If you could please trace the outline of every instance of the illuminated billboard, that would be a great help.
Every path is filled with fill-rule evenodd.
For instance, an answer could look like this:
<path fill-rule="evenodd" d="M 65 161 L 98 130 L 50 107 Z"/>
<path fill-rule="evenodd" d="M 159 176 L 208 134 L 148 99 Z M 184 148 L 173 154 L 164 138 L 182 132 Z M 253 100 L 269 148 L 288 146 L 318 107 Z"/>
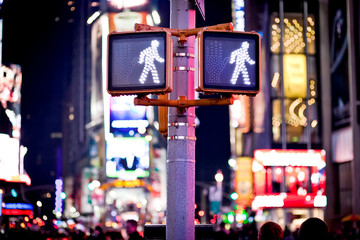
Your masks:
<path fill-rule="evenodd" d="M 284 80 L 284 91 L 285 97 L 290 98 L 305 98 L 307 90 L 307 73 L 306 56 L 303 54 L 284 54 L 283 58 Z"/>
<path fill-rule="evenodd" d="M 149 176 L 149 142 L 144 139 L 146 138 L 138 137 L 119 137 L 117 138 L 113 138 L 108 140 L 106 144 L 106 173 L 107 177 L 112 178 L 116 178 L 122 180 L 132 180 Z"/>
<path fill-rule="evenodd" d="M 0 133 L 8 134 L 11 137 L 20 138 L 21 117 L 20 114 L 21 92 L 22 77 L 21 66 L 13 64 L 9 66 L 2 65 L 0 68 Z"/>
<path fill-rule="evenodd" d="M 253 209 L 263 208 L 286 207 L 297 207 L 301 208 L 316 207 L 325 207 L 327 203 L 327 199 L 325 194 L 326 176 L 325 170 L 326 162 L 326 154 L 324 150 L 312 150 L 304 149 L 300 150 L 284 149 L 259 149 L 254 152 L 254 157 L 252 163 L 252 171 L 254 175 L 254 186 L 255 198 L 252 203 Z"/>
<path fill-rule="evenodd" d="M 113 133 L 115 135 L 127 132 L 131 129 L 136 129 L 140 127 L 148 127 L 149 123 L 146 116 L 146 106 L 135 106 L 133 102 L 134 102 L 134 96 L 124 96 L 122 97 L 110 97 L 110 133 Z"/>
<path fill-rule="evenodd" d="M 8 135 L 4 134 L 0 134 L 0 146 L 7 146 L 5 147 L 1 147 L 0 154 L 0 179 L 7 181 L 11 181 L 13 177 L 18 176 L 19 174 L 19 140 L 14 138 L 10 138 Z"/>
<path fill-rule="evenodd" d="M 0 70 L 0 146 L 7 146 L 5 147 L 0 147 L 0 180 L 11 182 L 23 182 L 30 186 L 31 181 L 24 169 L 23 159 L 28 149 L 20 145 L 21 131 L 21 116 L 20 112 L 21 102 L 21 93 L 22 77 L 21 66 L 14 64 L 9 65 L 1 65 Z"/>

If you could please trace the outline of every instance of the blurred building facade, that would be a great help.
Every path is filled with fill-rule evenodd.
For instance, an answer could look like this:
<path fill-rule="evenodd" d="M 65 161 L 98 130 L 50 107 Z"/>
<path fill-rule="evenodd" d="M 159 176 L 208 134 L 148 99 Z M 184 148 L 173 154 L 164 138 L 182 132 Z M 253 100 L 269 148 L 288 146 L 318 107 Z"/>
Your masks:
<path fill-rule="evenodd" d="M 323 218 L 331 224 L 339 223 L 342 217 L 352 213 L 358 214 L 359 189 L 356 185 L 359 177 L 359 155 L 358 151 L 359 125 L 359 89 L 357 85 L 358 71 L 355 66 L 359 59 L 359 18 L 354 14 L 359 8 L 357 1 L 275 1 L 234 1 L 234 17 L 236 23 L 243 23 L 236 18 L 244 15 L 245 31 L 253 31 L 262 32 L 262 92 L 252 99 L 240 96 L 231 107 L 231 128 L 232 158 L 237 159 L 238 163 L 235 167 L 252 165 L 253 177 L 236 179 L 235 175 L 234 189 L 244 197 L 235 203 L 248 207 L 265 201 L 261 211 L 262 215 L 268 211 L 271 219 L 276 220 L 283 225 L 293 223 L 295 228 L 304 218 L 315 216 Z M 313 155 L 304 155 L 299 163 L 292 163 L 306 150 L 320 150 L 326 157 L 326 164 L 321 164 L 314 170 L 314 162 L 307 162 Z M 322 203 L 316 207 L 318 202 L 311 206 L 307 205 L 311 199 L 310 194 L 322 197 Z M 289 204 L 293 184 L 294 188 L 294 197 L 305 196 L 303 200 L 293 198 Z M 265 161 L 260 169 L 258 156 Z M 320 188 L 310 189 L 315 184 L 321 184 Z M 266 158 L 266 152 L 270 149 L 274 150 Z M 290 171 L 297 171 L 296 175 L 291 175 Z M 253 158 L 252 163 L 244 157 Z M 245 188 L 249 184 L 255 188 Z M 264 192 L 258 188 L 260 184 Z M 263 170 L 264 175 L 258 175 Z"/>
<path fill-rule="evenodd" d="M 166 204 L 165 166 L 166 158 L 166 141 L 162 139 L 155 127 L 157 117 L 154 113 L 154 109 L 133 105 L 133 96 L 118 98 L 111 97 L 106 90 L 107 34 L 113 31 L 132 31 L 135 23 L 146 23 L 152 25 L 159 21 L 157 10 L 158 5 L 145 1 L 136 2 L 128 1 L 81 1 L 69 1 L 75 12 L 73 22 L 74 39 L 72 47 L 72 65 L 71 82 L 63 110 L 63 152 L 62 175 L 64 183 L 64 190 L 67 195 L 62 214 L 65 218 L 83 216 L 90 226 L 99 223 L 104 224 L 108 227 L 121 228 L 123 223 L 130 218 L 137 220 L 141 226 L 147 222 L 162 223 Z"/>

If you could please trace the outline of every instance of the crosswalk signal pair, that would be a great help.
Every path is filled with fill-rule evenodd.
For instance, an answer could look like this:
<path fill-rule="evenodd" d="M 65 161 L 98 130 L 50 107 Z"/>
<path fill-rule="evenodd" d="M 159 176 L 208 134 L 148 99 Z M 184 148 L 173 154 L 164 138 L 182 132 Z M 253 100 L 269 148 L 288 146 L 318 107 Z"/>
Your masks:
<path fill-rule="evenodd" d="M 172 91 L 173 50 L 171 34 L 168 30 L 161 30 L 157 31 L 134 32 L 118 33 L 110 33 L 108 37 L 108 91 L 112 96 L 125 95 L 131 95 L 164 94 Z M 196 91 L 207 93 L 234 94 L 256 95 L 260 89 L 260 36 L 255 33 L 210 30 L 202 29 L 197 34 L 195 49 L 195 75 Z"/>

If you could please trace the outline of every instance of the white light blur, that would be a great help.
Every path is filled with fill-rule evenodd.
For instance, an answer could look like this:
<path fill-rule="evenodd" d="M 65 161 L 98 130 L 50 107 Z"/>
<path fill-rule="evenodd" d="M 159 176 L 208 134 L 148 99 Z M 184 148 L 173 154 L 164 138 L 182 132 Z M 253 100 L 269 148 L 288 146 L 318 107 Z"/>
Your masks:
<path fill-rule="evenodd" d="M 112 122 L 111 125 L 114 128 L 133 128 L 144 127 L 146 128 L 149 124 L 150 123 L 146 120 L 116 120 Z"/>
<path fill-rule="evenodd" d="M 159 13 L 155 10 L 153 10 L 151 14 L 152 14 L 152 17 L 155 24 L 157 25 L 161 23 L 161 19 Z"/>
<path fill-rule="evenodd" d="M 110 4 L 118 9 L 124 9 L 139 6 L 146 4 L 149 1 L 145 0 L 108 0 L 108 1 Z"/>
<path fill-rule="evenodd" d="M 297 176 L 298 180 L 298 181 L 303 182 L 305 179 L 305 173 L 302 171 L 300 171 Z"/>
<path fill-rule="evenodd" d="M 231 157 L 228 161 L 229 166 L 233 168 L 237 167 L 236 166 L 236 160 L 232 158 Z"/>
<path fill-rule="evenodd" d="M 219 171 L 215 174 L 215 178 L 216 182 L 220 183 L 221 182 L 223 181 L 224 177 L 221 170 L 217 170 Z"/>
<path fill-rule="evenodd" d="M 150 135 L 146 135 L 145 138 L 146 141 L 150 142 L 152 140 L 152 136 Z"/>
<path fill-rule="evenodd" d="M 297 194 L 301 196 L 305 196 L 307 194 L 307 190 L 302 187 L 299 187 L 297 191 Z"/>
<path fill-rule="evenodd" d="M 319 196 L 315 196 L 314 201 L 314 207 L 326 207 L 327 205 L 327 197 L 322 195 L 317 195 Z"/>
<path fill-rule="evenodd" d="M 37 201 L 36 204 L 38 207 L 42 207 L 42 202 L 41 201 Z"/>
<path fill-rule="evenodd" d="M 98 188 L 102 185 L 101 184 L 98 180 L 94 180 L 93 179 L 92 184 L 94 188 Z"/>
<path fill-rule="evenodd" d="M 100 15 L 102 13 L 99 11 L 97 11 L 94 13 L 88 18 L 87 23 L 89 25 L 93 23 Z"/>
<path fill-rule="evenodd" d="M 235 219 L 234 215 L 230 214 L 229 213 L 228 218 L 229 223 L 233 223 Z"/>
<path fill-rule="evenodd" d="M 110 197 L 114 199 L 115 199 L 117 194 L 116 193 L 114 190 L 111 190 L 109 193 Z"/>
<path fill-rule="evenodd" d="M 140 134 L 144 134 L 146 132 L 146 128 L 144 127 L 139 127 L 137 130 Z"/>
<path fill-rule="evenodd" d="M 118 213 L 114 210 L 112 211 L 111 212 L 111 216 L 115 217 L 117 214 Z"/>
<path fill-rule="evenodd" d="M 311 182 L 315 184 L 318 184 L 320 179 L 321 174 L 319 173 L 313 173 L 311 176 Z"/>
<path fill-rule="evenodd" d="M 255 161 L 257 160 L 253 161 L 252 166 L 252 171 L 255 173 L 263 170 L 264 168 L 264 166 L 257 161 Z"/>
<path fill-rule="evenodd" d="M 261 207 L 283 207 L 284 205 L 284 199 L 285 199 L 287 195 L 285 194 L 279 194 L 281 195 L 271 196 L 256 196 L 253 202 L 252 203 L 252 209 L 254 209 L 255 210 L 260 208 Z"/>
<path fill-rule="evenodd" d="M 158 121 L 154 121 L 153 124 L 156 129 L 159 130 L 159 122 Z"/>
<path fill-rule="evenodd" d="M 148 15 L 147 13 L 146 18 L 147 25 L 152 26 L 154 26 L 154 22 L 152 17 L 149 13 Z"/>
<path fill-rule="evenodd" d="M 290 183 L 294 183 L 296 180 L 294 176 L 291 176 L 289 179 Z"/>

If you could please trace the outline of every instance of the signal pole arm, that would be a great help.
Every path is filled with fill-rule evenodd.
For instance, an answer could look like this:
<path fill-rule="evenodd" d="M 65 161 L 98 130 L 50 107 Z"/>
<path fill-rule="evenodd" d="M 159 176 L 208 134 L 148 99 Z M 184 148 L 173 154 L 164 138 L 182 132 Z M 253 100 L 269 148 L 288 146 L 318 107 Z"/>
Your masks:
<path fill-rule="evenodd" d="M 174 29 L 151 26 L 144 24 L 140 24 L 136 23 L 134 28 L 136 32 L 137 31 L 165 30 L 171 33 L 172 36 L 176 36 L 180 38 L 179 42 L 183 44 L 187 41 L 187 37 L 195 35 L 199 32 L 204 29 L 213 30 L 224 30 L 233 31 L 233 24 L 231 23 L 226 23 L 209 26 L 200 28 L 186 29 Z"/>
<path fill-rule="evenodd" d="M 223 105 L 232 105 L 234 100 L 233 101 L 233 97 L 213 98 L 207 99 L 187 100 L 185 96 L 180 96 L 178 100 L 156 99 L 150 99 L 145 96 L 140 96 L 142 97 L 137 97 L 133 100 L 135 105 L 151 106 L 158 106 L 177 107 L 179 110 L 179 112 L 184 112 L 187 108 L 197 106 Z"/>

